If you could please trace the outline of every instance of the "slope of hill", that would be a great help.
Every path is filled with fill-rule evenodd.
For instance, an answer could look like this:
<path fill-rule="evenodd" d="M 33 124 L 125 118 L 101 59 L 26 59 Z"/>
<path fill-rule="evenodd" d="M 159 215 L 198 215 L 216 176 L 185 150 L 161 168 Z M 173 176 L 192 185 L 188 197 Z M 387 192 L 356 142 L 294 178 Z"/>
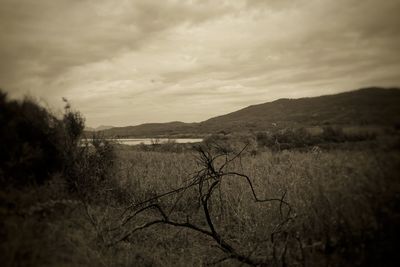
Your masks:
<path fill-rule="evenodd" d="M 101 132 L 107 136 L 132 137 L 144 137 L 165 136 L 169 136 L 181 134 L 188 133 L 192 130 L 194 132 L 194 127 L 195 123 L 191 124 L 190 123 L 176 122 L 171 122 L 167 123 L 148 123 L 135 126 L 119 127 L 115 127 Z"/>
<path fill-rule="evenodd" d="M 115 127 L 113 126 L 108 126 L 102 125 L 95 128 L 91 127 L 85 127 L 85 131 L 102 131 L 107 130 Z"/>
<path fill-rule="evenodd" d="M 208 129 L 218 129 L 220 125 L 224 125 L 227 129 L 234 130 L 239 130 L 243 127 L 248 128 L 260 129 L 260 127 L 267 128 L 273 125 L 280 127 L 288 127 L 322 125 L 392 125 L 400 122 L 400 90 L 395 88 L 385 89 L 373 87 L 375 88 L 366 88 L 354 91 L 337 94 L 306 98 L 294 99 L 281 99 L 271 102 L 250 106 L 235 112 L 209 119 L 203 123 Z"/>
<path fill-rule="evenodd" d="M 102 131 L 106 136 L 135 137 L 147 137 L 181 135 L 199 135 L 223 131 L 227 132 L 246 131 L 260 131 L 275 128 L 332 125 L 376 125 L 391 126 L 400 124 L 400 90 L 396 88 L 385 89 L 377 87 L 371 87 L 333 95 L 295 99 L 281 99 L 271 102 L 250 106 L 232 113 L 212 118 L 199 123 L 189 123 L 177 122 L 144 124 L 136 126 L 118 127 Z"/>
<path fill-rule="evenodd" d="M 97 127 L 94 129 L 97 131 L 109 130 L 108 129 L 114 128 L 114 126 L 105 125 L 101 125 Z"/>

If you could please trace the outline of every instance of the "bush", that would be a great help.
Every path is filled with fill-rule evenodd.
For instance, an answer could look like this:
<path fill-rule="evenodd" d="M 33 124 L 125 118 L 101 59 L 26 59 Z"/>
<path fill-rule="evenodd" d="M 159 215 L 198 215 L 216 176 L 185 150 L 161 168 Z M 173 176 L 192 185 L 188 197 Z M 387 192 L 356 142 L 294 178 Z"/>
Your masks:
<path fill-rule="evenodd" d="M 88 143 L 82 143 L 81 140 L 84 127 L 84 118 L 80 113 L 72 110 L 69 103 L 65 98 L 65 107 L 63 117 L 59 119 L 32 99 L 26 98 L 22 101 L 8 100 L 5 93 L 0 92 L 0 136 L 1 140 L 0 147 L 0 182 L 3 187 L 22 187 L 42 184 L 49 180 L 55 173 L 61 173 L 66 179 L 69 188 L 73 191 L 86 191 L 90 188 L 101 185 L 111 176 L 114 162 L 114 154 L 112 144 L 99 136 L 95 137 Z"/>
<path fill-rule="evenodd" d="M 356 142 L 372 140 L 377 139 L 377 134 L 374 132 L 362 130 L 350 132 L 346 132 L 340 127 L 327 126 L 323 128 L 323 132 L 319 134 L 311 134 L 306 128 L 290 129 L 284 129 L 274 132 L 257 132 L 256 137 L 257 143 L 259 147 L 266 147 L 273 150 L 293 149 L 310 147 L 327 143 L 333 143 Z"/>
<path fill-rule="evenodd" d="M 98 135 L 93 135 L 91 139 L 87 139 L 81 142 L 69 153 L 70 159 L 65 161 L 67 164 L 64 171 L 68 187 L 71 191 L 80 193 L 84 197 L 97 197 L 103 193 L 102 189 L 108 186 L 112 185 L 111 189 L 115 189 L 113 177 L 114 172 L 115 158 L 114 146 L 112 142 Z"/>
<path fill-rule="evenodd" d="M 232 134 L 215 134 L 207 136 L 203 141 L 203 144 L 214 152 L 223 154 L 230 153 L 238 153 L 246 147 L 245 153 L 248 153 L 254 155 L 257 153 L 257 142 L 255 137 L 251 134 L 237 133 Z"/>
<path fill-rule="evenodd" d="M 342 129 L 343 128 L 328 126 L 323 128 L 322 139 L 327 142 L 344 142 L 346 139 L 346 137 Z"/>
<path fill-rule="evenodd" d="M 0 136 L 1 140 L 0 147 L 0 179 L 3 186 L 11 185 L 20 187 L 29 184 L 41 184 L 47 180 L 52 173 L 61 169 L 63 156 L 61 139 L 62 131 L 60 121 L 44 108 L 37 104 L 34 100 L 26 98 L 20 102 L 7 100 L 6 94 L 0 92 Z"/>
<path fill-rule="evenodd" d="M 301 128 L 299 129 L 284 129 L 273 133 L 269 132 L 258 132 L 256 135 L 257 142 L 260 147 L 267 147 L 273 150 L 281 150 L 286 149 L 301 148 L 310 146 L 315 144 L 319 142 L 318 137 L 312 136 L 306 129 Z"/>

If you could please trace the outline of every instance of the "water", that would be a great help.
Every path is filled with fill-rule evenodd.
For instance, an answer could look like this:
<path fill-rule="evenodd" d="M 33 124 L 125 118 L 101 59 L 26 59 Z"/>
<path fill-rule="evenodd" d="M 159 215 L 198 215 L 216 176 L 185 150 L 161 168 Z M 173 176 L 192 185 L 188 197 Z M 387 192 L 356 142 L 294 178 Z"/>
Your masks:
<path fill-rule="evenodd" d="M 195 143 L 202 142 L 203 139 L 199 138 L 178 138 L 174 139 L 162 138 L 156 138 L 158 139 L 152 138 L 139 138 L 135 139 L 114 139 L 112 140 L 120 144 L 129 145 L 137 145 L 142 144 L 142 143 L 146 145 L 157 144 L 161 144 L 169 142 L 184 143 Z"/>

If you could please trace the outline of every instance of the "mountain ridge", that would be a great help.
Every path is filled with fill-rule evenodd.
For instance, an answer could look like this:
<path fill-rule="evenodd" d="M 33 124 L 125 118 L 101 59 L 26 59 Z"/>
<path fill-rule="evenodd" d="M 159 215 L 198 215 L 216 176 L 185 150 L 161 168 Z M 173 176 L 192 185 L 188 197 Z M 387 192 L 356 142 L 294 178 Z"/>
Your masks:
<path fill-rule="evenodd" d="M 274 129 L 332 125 L 372 125 L 391 126 L 400 124 L 400 89 L 396 87 L 387 88 L 375 87 L 369 87 L 356 90 L 334 94 L 293 99 L 283 98 L 261 104 L 251 105 L 242 109 L 226 114 L 214 117 L 198 123 L 187 123 L 176 121 L 165 123 L 147 123 L 134 126 L 116 127 L 100 131 L 104 136 L 127 137 L 186 136 L 203 135 L 220 132 L 262 131 Z"/>
<path fill-rule="evenodd" d="M 115 128 L 114 126 L 106 125 L 101 125 L 97 127 L 85 127 L 85 131 L 95 131 L 93 132 L 108 130 L 108 129 Z"/>

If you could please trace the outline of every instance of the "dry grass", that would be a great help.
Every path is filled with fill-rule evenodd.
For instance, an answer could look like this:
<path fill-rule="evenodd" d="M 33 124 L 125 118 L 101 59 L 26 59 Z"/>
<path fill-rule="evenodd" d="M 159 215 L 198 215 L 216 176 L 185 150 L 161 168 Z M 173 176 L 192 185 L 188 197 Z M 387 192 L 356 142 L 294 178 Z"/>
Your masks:
<path fill-rule="evenodd" d="M 254 156 L 247 155 L 235 161 L 229 166 L 230 170 L 246 174 L 251 177 L 255 190 L 260 197 L 281 198 L 284 193 L 293 210 L 288 221 L 286 216 L 287 208 L 283 207 L 283 216 L 280 211 L 279 203 L 255 203 L 245 181 L 237 177 L 230 177 L 223 182 L 219 191 L 212 200 L 211 213 L 220 234 L 238 250 L 247 255 L 268 262 L 270 266 L 341 266 L 374 265 L 379 261 L 387 265 L 391 263 L 390 253 L 391 237 L 399 220 L 398 213 L 400 154 L 396 151 L 384 151 L 364 150 L 348 151 L 335 150 L 310 153 L 292 151 L 260 153 Z M 83 203 L 77 199 L 66 201 L 70 196 L 62 187 L 49 184 L 28 192 L 1 196 L 11 203 L 19 203 L 15 213 L 9 215 L 6 208 L 2 209 L 2 237 L 8 241 L 3 250 L 2 261 L 4 266 L 203 266 L 217 261 L 225 256 L 212 240 L 191 230 L 162 225 L 147 228 L 132 235 L 129 239 L 113 244 L 121 234 L 159 216 L 152 212 L 140 214 L 123 227 L 113 231 L 109 230 L 120 224 L 124 206 L 142 201 L 184 185 L 197 168 L 195 153 L 165 153 L 125 150 L 118 151 L 117 171 L 116 176 L 121 186 L 105 199 L 96 203 L 95 197 L 88 203 Z M 170 217 L 182 221 L 188 220 L 202 227 L 207 227 L 199 207 L 197 191 L 193 188 L 184 192 L 159 199 L 158 203 L 171 212 Z M 240 266 L 239 262 L 228 260 L 215 265 Z M 63 203 L 42 204 L 50 199 L 57 200 L 65 199 Z"/>
<path fill-rule="evenodd" d="M 281 222 L 278 205 L 272 204 L 254 203 L 249 189 L 245 181 L 235 177 L 223 183 L 219 197 L 214 200 L 214 215 L 219 231 L 242 250 L 277 264 L 281 264 L 281 259 L 274 259 L 273 251 L 277 250 L 277 254 L 282 253 L 284 240 L 288 239 L 288 250 L 293 254 L 286 257 L 293 263 L 300 264 L 305 260 L 309 266 L 313 261 L 319 266 L 330 258 L 339 265 L 345 264 L 347 256 L 362 263 L 370 256 L 362 249 L 374 242 L 376 232 L 383 231 L 383 224 L 391 222 L 389 217 L 396 215 L 389 205 L 393 205 L 399 191 L 399 183 L 397 179 L 400 158 L 397 152 L 376 153 L 376 151 L 333 151 L 318 153 L 283 152 L 279 153 L 262 153 L 256 156 L 246 156 L 232 164 L 231 169 L 246 174 L 251 177 L 257 193 L 262 197 L 279 198 L 286 192 L 286 199 L 294 209 L 293 220 L 283 226 L 278 235 L 288 235 L 278 237 L 278 241 L 271 242 L 271 234 Z M 175 154 L 132 152 L 126 151 L 121 156 L 124 161 L 122 171 L 126 174 L 123 183 L 135 197 L 134 201 L 139 202 L 147 198 L 181 186 L 195 168 L 194 156 L 189 154 Z M 196 195 L 191 191 L 186 193 L 174 213 L 183 216 L 188 216 L 201 225 L 201 217 L 196 209 Z M 188 255 L 195 255 L 206 261 L 213 257 L 218 258 L 218 253 L 196 255 L 201 242 L 197 241 L 190 247 L 184 246 L 185 249 L 194 248 Z M 167 207 L 173 205 L 175 198 L 166 198 L 159 201 Z M 173 253 L 179 251 L 181 242 L 177 241 Z M 161 229 L 144 231 L 158 235 Z M 174 231 L 167 228 L 166 232 L 173 235 Z M 153 237 L 147 241 L 151 247 Z M 202 246 L 208 246 L 209 242 L 205 241 Z"/>

